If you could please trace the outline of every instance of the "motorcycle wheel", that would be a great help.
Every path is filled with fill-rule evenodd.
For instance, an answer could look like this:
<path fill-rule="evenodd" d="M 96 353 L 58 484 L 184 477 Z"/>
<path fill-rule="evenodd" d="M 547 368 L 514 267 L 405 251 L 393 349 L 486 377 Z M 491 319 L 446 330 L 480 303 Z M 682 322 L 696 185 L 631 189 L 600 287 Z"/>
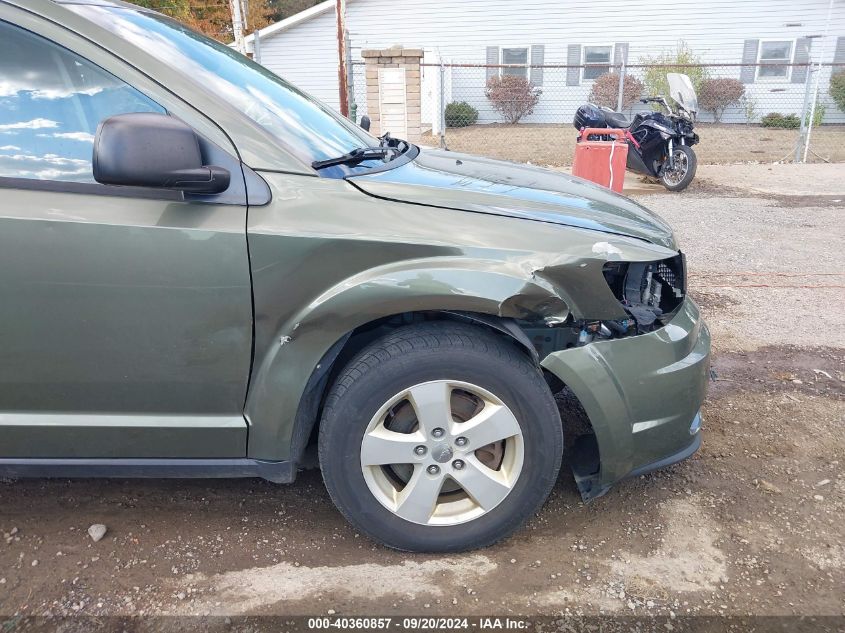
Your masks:
<path fill-rule="evenodd" d="M 661 182 L 665 188 L 671 191 L 680 191 L 686 188 L 692 181 L 695 175 L 697 166 L 697 158 L 694 152 L 689 146 L 683 145 L 676 145 L 673 150 L 673 161 L 674 165 L 671 169 L 667 166 L 663 171 L 660 177 Z"/>

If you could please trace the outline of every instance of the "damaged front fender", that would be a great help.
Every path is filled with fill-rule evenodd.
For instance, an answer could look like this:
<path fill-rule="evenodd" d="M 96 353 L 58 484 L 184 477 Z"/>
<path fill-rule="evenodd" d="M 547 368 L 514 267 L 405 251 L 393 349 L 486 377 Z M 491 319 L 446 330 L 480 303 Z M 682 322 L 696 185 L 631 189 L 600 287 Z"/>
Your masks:
<path fill-rule="evenodd" d="M 274 198 L 269 205 L 249 208 L 248 238 L 255 310 L 254 360 L 245 410 L 249 426 L 248 457 L 269 460 L 288 459 L 297 412 L 309 380 L 335 343 L 360 327 L 399 314 L 429 311 L 453 311 L 531 322 L 543 327 L 559 325 L 569 319 L 611 319 L 624 317 L 623 310 L 604 279 L 601 267 L 613 255 L 632 261 L 653 261 L 675 254 L 671 249 L 640 239 L 554 224 L 374 199 L 344 181 L 263 172 Z"/>
<path fill-rule="evenodd" d="M 569 308 L 548 283 L 508 271 L 501 264 L 491 263 L 486 270 L 469 269 L 462 261 L 438 262 L 439 268 L 420 261 L 401 263 L 366 272 L 343 281 L 322 294 L 282 325 L 261 356 L 253 377 L 246 408 L 251 427 L 249 443 L 251 456 L 257 459 L 289 459 L 288 453 L 279 457 L 278 448 L 289 446 L 294 429 L 292 423 L 267 423 L 280 420 L 279 411 L 286 415 L 281 420 L 293 420 L 309 377 L 333 344 L 358 327 L 398 314 L 435 311 L 489 315 L 496 318 L 545 320 L 554 323 L 567 319 Z"/>

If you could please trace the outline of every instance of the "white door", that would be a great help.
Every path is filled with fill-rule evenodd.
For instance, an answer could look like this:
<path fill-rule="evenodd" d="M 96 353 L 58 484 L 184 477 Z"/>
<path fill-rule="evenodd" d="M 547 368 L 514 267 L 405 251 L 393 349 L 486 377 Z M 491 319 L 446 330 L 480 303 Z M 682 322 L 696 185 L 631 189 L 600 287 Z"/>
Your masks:
<path fill-rule="evenodd" d="M 381 118 L 381 133 L 389 132 L 393 137 L 402 138 L 407 138 L 406 87 L 405 80 L 405 68 L 379 68 L 379 98 Z"/>

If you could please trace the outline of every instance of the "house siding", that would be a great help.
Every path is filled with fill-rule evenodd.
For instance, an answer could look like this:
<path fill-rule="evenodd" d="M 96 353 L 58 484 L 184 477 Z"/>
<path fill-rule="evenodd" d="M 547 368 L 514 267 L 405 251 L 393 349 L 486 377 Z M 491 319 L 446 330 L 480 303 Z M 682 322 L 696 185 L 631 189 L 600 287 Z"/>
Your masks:
<path fill-rule="evenodd" d="M 337 46 L 335 12 L 327 11 L 280 33 L 260 39 L 261 63 L 268 68 L 301 89 L 336 109 L 339 109 Z"/>
<path fill-rule="evenodd" d="M 638 64 L 646 57 L 674 50 L 682 39 L 705 64 L 741 64 L 747 40 L 785 39 L 796 40 L 806 35 L 824 33 L 830 0 L 746 0 L 740 3 L 735 0 L 673 0 L 670 11 L 665 4 L 639 1 L 609 0 L 598 4 L 593 1 L 504 0 L 347 0 L 347 22 L 354 60 L 360 60 L 361 49 L 387 47 L 397 44 L 426 50 L 425 62 L 487 64 L 489 47 L 542 46 L 544 64 L 568 64 L 569 54 L 579 46 L 627 44 L 627 63 Z M 337 108 L 337 68 L 334 12 L 330 11 L 262 40 L 262 63 Z M 564 69 L 544 69 L 543 94 L 535 111 L 525 122 L 564 120 L 590 95 L 591 83 Z M 451 100 L 469 100 L 479 111 L 480 124 L 500 120 L 483 95 L 487 72 L 484 68 L 470 69 L 454 68 L 447 75 L 446 95 Z M 786 113 L 800 110 L 805 85 L 785 80 L 747 83 L 746 93 L 756 100 L 759 112 L 779 111 Z M 832 61 L 837 34 L 845 33 L 845 6 L 836 2 L 827 40 L 814 40 L 813 59 L 818 62 L 820 48 L 825 61 Z M 425 86 L 437 81 L 438 68 L 423 68 L 423 121 L 429 123 L 436 109 L 436 89 L 427 91 L 431 96 L 427 103 Z M 825 122 L 845 122 L 845 116 L 831 105 L 824 89 L 820 100 L 828 105 Z M 741 65 L 711 72 L 720 76 L 741 78 Z M 725 121 L 742 120 L 742 113 L 737 109 L 726 112 Z M 827 86 L 830 68 L 822 69 L 821 86 Z M 359 114 L 365 113 L 363 104 L 359 103 Z M 363 82 L 363 72 L 355 77 Z"/>

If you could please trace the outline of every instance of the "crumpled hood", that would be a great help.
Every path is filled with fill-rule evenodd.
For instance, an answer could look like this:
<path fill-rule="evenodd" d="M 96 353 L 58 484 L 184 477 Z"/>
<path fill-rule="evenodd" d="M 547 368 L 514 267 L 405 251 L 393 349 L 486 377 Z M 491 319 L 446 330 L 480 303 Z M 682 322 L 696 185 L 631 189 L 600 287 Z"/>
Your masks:
<path fill-rule="evenodd" d="M 540 221 L 635 237 L 676 250 L 671 228 L 662 218 L 632 200 L 589 182 L 567 174 L 531 166 L 434 149 L 422 149 L 416 159 L 396 168 L 346 178 L 365 193 L 378 197 L 416 204 Z"/>

